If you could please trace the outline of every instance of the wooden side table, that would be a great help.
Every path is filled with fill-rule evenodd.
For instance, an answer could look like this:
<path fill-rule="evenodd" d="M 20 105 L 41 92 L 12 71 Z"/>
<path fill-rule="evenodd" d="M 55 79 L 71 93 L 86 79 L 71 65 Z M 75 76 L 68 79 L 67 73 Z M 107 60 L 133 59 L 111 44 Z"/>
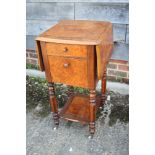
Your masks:
<path fill-rule="evenodd" d="M 105 95 L 106 91 L 106 66 L 111 55 L 113 46 L 112 29 L 112 24 L 108 22 L 91 21 L 73 20 L 63 20 L 37 37 L 36 40 L 36 49 L 38 56 L 39 65 L 41 70 L 45 72 L 48 83 L 51 109 L 53 113 L 53 118 L 56 126 L 60 125 L 59 124 L 59 117 L 72 121 L 79 122 L 88 122 L 90 134 L 93 135 L 95 131 L 95 126 L 96 112 L 98 107 L 102 107 L 105 101 L 106 97 Z M 54 82 L 63 83 L 69 85 L 70 87 L 68 94 L 70 94 L 70 98 L 61 111 L 58 111 L 58 104 L 55 95 Z M 72 86 L 76 86 L 90 89 L 90 94 L 89 96 L 74 94 L 72 90 Z M 102 81 L 102 90 L 101 88 L 102 95 L 96 98 L 96 85 L 99 79 L 103 80 Z"/>

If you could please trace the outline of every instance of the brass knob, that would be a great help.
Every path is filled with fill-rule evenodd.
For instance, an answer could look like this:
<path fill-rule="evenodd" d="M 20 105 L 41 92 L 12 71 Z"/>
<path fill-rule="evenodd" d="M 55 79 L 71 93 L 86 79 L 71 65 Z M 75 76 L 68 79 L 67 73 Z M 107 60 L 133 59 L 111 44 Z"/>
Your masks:
<path fill-rule="evenodd" d="M 66 46 L 63 50 L 65 52 L 69 51 L 68 50 Z"/>
<path fill-rule="evenodd" d="M 64 67 L 67 68 L 69 65 L 69 63 L 64 63 Z"/>

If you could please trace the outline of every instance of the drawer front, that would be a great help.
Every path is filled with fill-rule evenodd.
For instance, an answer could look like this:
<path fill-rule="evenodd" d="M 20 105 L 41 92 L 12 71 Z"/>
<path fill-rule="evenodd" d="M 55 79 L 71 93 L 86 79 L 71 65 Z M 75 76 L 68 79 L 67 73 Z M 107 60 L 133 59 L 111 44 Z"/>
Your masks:
<path fill-rule="evenodd" d="M 48 56 L 50 68 L 50 72 L 52 77 L 52 81 L 54 82 L 58 82 L 63 83 L 68 85 L 72 85 L 82 87 L 88 87 L 87 69 L 87 61 L 86 59 L 70 58 L 61 57 L 55 56 Z"/>
<path fill-rule="evenodd" d="M 87 56 L 87 46 L 83 45 L 76 45 L 66 44 L 50 43 L 46 43 L 47 53 L 47 55 L 63 56 L 72 57 L 77 57 L 86 58 Z"/>

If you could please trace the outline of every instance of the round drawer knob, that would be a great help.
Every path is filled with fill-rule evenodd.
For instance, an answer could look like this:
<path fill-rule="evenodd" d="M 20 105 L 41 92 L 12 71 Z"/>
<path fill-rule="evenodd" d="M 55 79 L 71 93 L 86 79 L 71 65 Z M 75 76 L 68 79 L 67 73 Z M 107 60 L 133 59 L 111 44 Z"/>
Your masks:
<path fill-rule="evenodd" d="M 69 63 L 64 63 L 64 67 L 67 68 L 69 65 Z"/>
<path fill-rule="evenodd" d="M 68 50 L 66 46 L 63 50 L 65 52 L 69 51 Z"/>

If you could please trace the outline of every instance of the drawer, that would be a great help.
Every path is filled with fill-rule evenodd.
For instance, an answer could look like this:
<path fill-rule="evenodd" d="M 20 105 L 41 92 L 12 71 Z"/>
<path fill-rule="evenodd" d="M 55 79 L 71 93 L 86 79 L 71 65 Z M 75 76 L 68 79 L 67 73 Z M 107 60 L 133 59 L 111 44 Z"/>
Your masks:
<path fill-rule="evenodd" d="M 56 56 L 48 56 L 49 63 L 50 67 L 50 72 L 52 77 L 52 81 L 54 82 L 58 82 L 63 83 L 68 85 L 72 85 L 82 87 L 88 87 L 88 83 L 87 66 L 87 59 L 72 58 L 68 58 Z"/>
<path fill-rule="evenodd" d="M 67 44 L 51 43 L 46 43 L 47 55 L 63 56 L 72 57 L 77 57 L 86 58 L 87 56 L 87 46 L 83 45 L 75 45 Z"/>

